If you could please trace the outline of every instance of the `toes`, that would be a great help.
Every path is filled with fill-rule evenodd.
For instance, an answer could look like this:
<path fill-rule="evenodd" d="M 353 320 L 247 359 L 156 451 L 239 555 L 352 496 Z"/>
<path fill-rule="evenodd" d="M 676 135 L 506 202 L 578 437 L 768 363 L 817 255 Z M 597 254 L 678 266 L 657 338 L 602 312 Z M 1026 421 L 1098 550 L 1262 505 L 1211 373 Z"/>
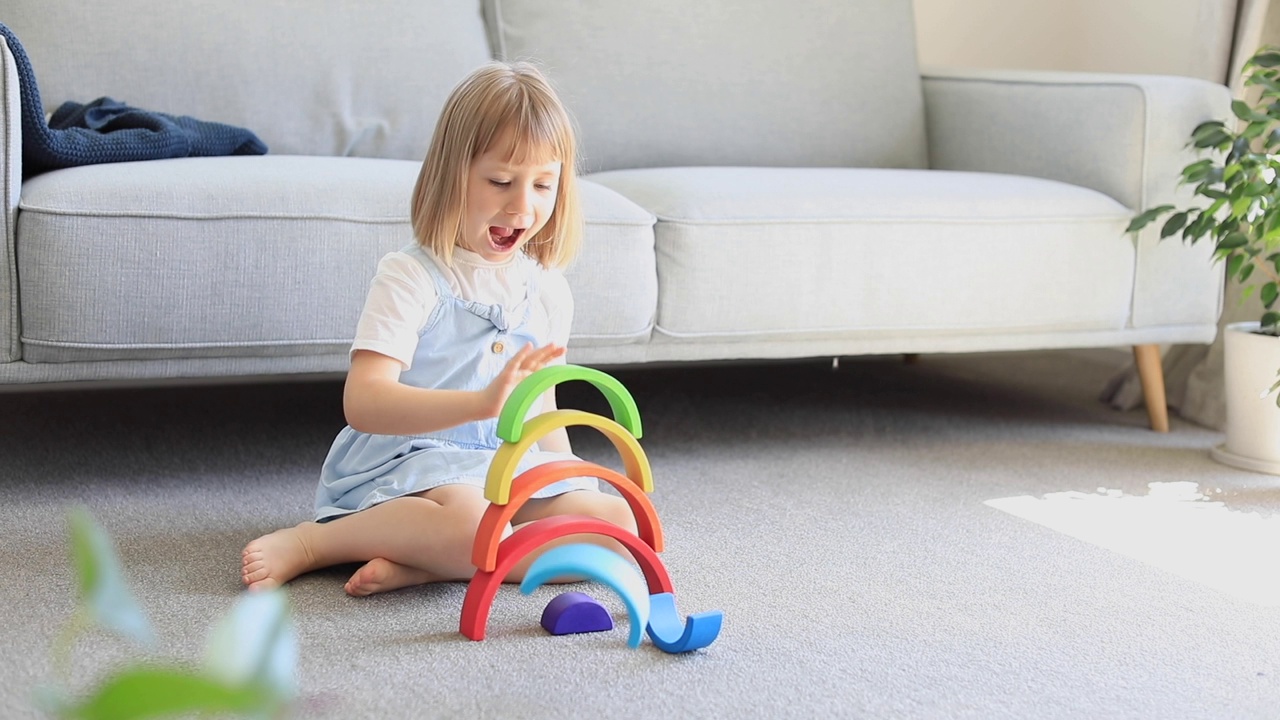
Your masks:
<path fill-rule="evenodd" d="M 248 590 L 253 591 L 261 591 L 274 589 L 280 587 L 281 584 L 277 581 L 271 578 L 267 578 L 254 582 L 248 584 Z"/>
<path fill-rule="evenodd" d="M 344 590 L 350 595 L 358 597 L 362 597 L 370 595 L 378 591 L 375 583 L 366 582 L 358 578 L 354 577 L 344 585 Z"/>
<path fill-rule="evenodd" d="M 381 571 L 382 563 L 377 559 L 373 559 L 357 570 L 351 577 L 344 586 L 344 589 L 349 595 L 363 597 L 379 592 L 387 574 Z"/>

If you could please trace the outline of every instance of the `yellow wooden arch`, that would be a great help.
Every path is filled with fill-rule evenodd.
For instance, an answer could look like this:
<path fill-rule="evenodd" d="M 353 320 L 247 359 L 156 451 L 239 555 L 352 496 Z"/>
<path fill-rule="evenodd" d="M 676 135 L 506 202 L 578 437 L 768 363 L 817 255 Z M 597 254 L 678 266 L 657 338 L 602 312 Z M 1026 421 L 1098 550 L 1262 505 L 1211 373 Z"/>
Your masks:
<path fill-rule="evenodd" d="M 585 426 L 594 427 L 611 440 L 621 457 L 625 470 L 625 475 L 647 493 L 653 492 L 652 472 L 646 454 L 630 431 L 617 422 L 603 416 L 579 410 L 561 409 L 539 415 L 525 422 L 519 440 L 515 442 L 503 442 L 495 453 L 486 477 L 485 496 L 490 502 L 501 505 L 507 504 L 519 461 L 534 444 L 553 430 L 571 426 Z"/>

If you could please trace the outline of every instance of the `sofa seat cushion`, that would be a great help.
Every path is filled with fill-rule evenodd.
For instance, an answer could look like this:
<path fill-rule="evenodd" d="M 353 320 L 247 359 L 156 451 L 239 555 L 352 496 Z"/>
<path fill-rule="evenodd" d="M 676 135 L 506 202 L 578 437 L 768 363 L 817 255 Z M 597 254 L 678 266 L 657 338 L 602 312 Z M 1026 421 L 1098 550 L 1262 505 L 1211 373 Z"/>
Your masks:
<path fill-rule="evenodd" d="M 652 214 L 611 189 L 587 180 L 580 180 L 578 185 L 586 223 L 586 232 L 579 256 L 565 272 L 575 299 L 570 348 L 597 347 L 644 343 L 651 339 L 658 299 L 654 230 L 656 219 Z"/>
<path fill-rule="evenodd" d="M 1133 244 L 1123 233 L 1131 212 L 1112 198 L 1095 191 L 1058 182 L 1012 175 L 922 170 L 795 168 L 688 167 L 613 171 L 589 175 L 591 180 L 613 189 L 655 214 L 659 302 L 654 339 L 679 342 L 804 339 L 974 333 L 1014 329 L 1034 331 L 1116 330 L 1124 327 L 1129 316 L 1135 260 Z"/>
<path fill-rule="evenodd" d="M 23 185 L 18 215 L 17 255 L 22 353 L 27 362 L 214 357 L 294 356 L 346 352 L 379 257 L 413 242 L 407 209 L 420 164 L 413 161 L 268 155 L 256 157 L 190 158 L 69 168 L 37 176 Z M 612 252 L 584 253 L 596 271 L 633 290 L 614 307 L 580 306 L 578 324 L 599 344 L 622 332 L 621 342 L 633 342 L 636 332 L 647 338 L 655 309 L 653 255 L 652 216 L 605 188 L 584 182 L 583 195 L 590 219 L 599 207 L 600 234 L 609 239 Z M 587 246 L 597 228 L 589 222 Z"/>

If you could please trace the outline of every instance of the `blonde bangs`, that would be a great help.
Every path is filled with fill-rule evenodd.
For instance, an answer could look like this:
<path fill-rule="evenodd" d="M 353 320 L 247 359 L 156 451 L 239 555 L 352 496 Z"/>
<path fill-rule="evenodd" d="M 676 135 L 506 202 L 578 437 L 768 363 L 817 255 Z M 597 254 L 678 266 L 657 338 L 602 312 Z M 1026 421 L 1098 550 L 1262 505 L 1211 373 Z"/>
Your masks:
<path fill-rule="evenodd" d="M 492 152 L 513 164 L 543 164 L 555 161 L 573 163 L 575 150 L 574 133 L 567 115 L 549 88 L 541 88 L 529 83 L 513 82 L 505 86 L 495 87 L 493 92 L 481 98 L 474 159 L 485 153 Z"/>

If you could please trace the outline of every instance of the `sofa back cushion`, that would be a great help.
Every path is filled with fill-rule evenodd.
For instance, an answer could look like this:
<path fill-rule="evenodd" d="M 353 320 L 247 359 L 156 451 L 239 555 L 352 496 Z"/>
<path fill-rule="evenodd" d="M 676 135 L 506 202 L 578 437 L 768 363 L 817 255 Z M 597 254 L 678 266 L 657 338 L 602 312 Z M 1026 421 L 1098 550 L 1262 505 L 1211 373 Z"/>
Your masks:
<path fill-rule="evenodd" d="M 134 107 L 242 126 L 258 134 L 273 154 L 340 155 L 422 160 L 439 112 L 449 91 L 468 72 L 491 57 L 478 0 L 379 0 L 372 2 L 273 0 L 232 0 L 194 3 L 163 0 L 113 0 L 109 2 L 82 2 L 67 0 L 5 0 L 0 19 L 14 31 L 29 56 L 47 113 L 68 99 L 83 103 L 105 95 Z"/>
<path fill-rule="evenodd" d="M 580 125 L 586 170 L 696 165 L 829 166 L 922 168 L 927 162 L 921 81 L 918 72 L 911 0 L 697 0 L 485 0 L 485 14 L 495 55 L 508 60 L 532 59 L 546 70 Z"/>

